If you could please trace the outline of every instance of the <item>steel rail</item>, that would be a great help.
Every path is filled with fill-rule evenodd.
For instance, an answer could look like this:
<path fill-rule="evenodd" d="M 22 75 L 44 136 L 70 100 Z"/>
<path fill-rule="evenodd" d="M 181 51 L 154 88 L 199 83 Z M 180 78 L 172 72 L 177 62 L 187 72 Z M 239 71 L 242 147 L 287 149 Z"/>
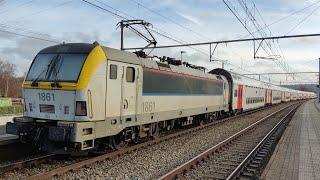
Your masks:
<path fill-rule="evenodd" d="M 48 179 L 53 177 L 62 175 L 70 171 L 82 168 L 83 167 L 87 166 L 94 163 L 103 161 L 117 157 L 121 156 L 121 155 L 129 153 L 139 149 L 163 142 L 177 137 L 197 131 L 204 129 L 209 128 L 227 121 L 236 119 L 237 118 L 249 115 L 260 111 L 269 109 L 278 105 L 277 103 L 277 105 L 266 107 L 261 108 L 250 111 L 234 116 L 230 117 L 217 121 L 200 126 L 195 127 L 182 131 L 167 135 L 164 136 L 158 139 L 153 140 L 149 141 L 139 144 L 131 146 L 122 150 L 119 150 L 98 156 L 68 165 L 54 169 L 50 171 L 31 176 L 28 177 L 28 179 Z M 290 104 L 289 106 L 285 106 L 287 107 L 291 106 Z"/>
<path fill-rule="evenodd" d="M 320 112 L 320 104 L 319 106 L 315 103 L 317 103 L 317 99 L 315 100 L 314 101 L 314 105 L 318 112 Z M 320 88 L 320 87 L 319 86 L 319 88 Z"/>
<path fill-rule="evenodd" d="M 283 125 L 284 121 L 286 121 L 296 110 L 299 106 L 297 106 L 291 110 L 290 111 L 290 112 L 286 114 L 286 116 L 281 119 L 269 132 L 268 134 L 264 136 L 264 137 L 255 147 L 246 157 L 236 168 L 227 178 L 227 180 L 235 179 L 243 169 L 248 162 L 249 161 L 250 161 L 255 154 L 266 141 L 276 132 L 281 125 Z"/>
<path fill-rule="evenodd" d="M 189 129 L 182 132 L 174 133 L 169 136 L 170 135 L 167 135 L 169 139 L 183 135 L 189 133 L 199 130 L 211 127 L 211 126 L 219 124 L 224 122 L 230 120 L 244 116 L 252 114 L 256 112 L 268 109 L 269 107 L 263 107 L 265 108 L 261 108 L 250 111 L 234 116 L 223 119 L 210 123 L 206 124 L 203 126 L 194 127 Z M 5 165 L 0 166 L 0 174 L 1 174 L 17 169 L 21 169 L 35 165 L 39 164 L 41 162 L 45 162 L 45 158 L 50 158 L 50 156 L 45 157 L 44 155 L 43 159 L 44 157 L 43 161 L 39 161 L 38 159 L 40 158 L 31 158 L 27 160 L 23 161 L 20 161 L 12 163 Z M 111 157 L 113 154 L 109 153 Z M 158 141 L 161 142 L 166 140 L 161 140 L 163 141 Z M 117 155 L 121 155 L 120 153 Z M 154 143 L 155 144 L 158 142 Z"/>
<path fill-rule="evenodd" d="M 284 110 L 300 103 L 300 102 L 293 104 L 283 108 L 277 111 L 272 113 L 247 127 L 246 128 L 241 130 L 228 138 L 212 147 L 201 153 L 195 157 L 176 168 L 159 178 L 160 179 L 168 180 L 169 179 L 174 179 L 188 170 L 192 168 L 202 161 L 203 161 L 219 150 L 223 147 L 224 147 L 233 141 L 258 125 L 262 122 L 266 120 Z"/>
<path fill-rule="evenodd" d="M 40 156 L 31 158 L 26 160 L 10 163 L 5 165 L 1 165 L 0 168 L 0 174 L 2 174 L 13 170 L 20 169 L 33 166 L 47 161 L 55 156 L 54 154 L 45 154 Z"/>

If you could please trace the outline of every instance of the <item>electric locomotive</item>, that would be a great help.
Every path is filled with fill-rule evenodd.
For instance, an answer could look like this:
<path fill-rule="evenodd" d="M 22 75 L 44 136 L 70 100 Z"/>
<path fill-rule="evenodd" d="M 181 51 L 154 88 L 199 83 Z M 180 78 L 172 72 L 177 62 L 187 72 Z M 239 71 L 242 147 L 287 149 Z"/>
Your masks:
<path fill-rule="evenodd" d="M 177 127 L 193 124 L 201 124 L 225 116 L 228 112 L 229 87 L 225 76 L 206 73 L 202 68 L 163 57 L 158 61 L 151 57 L 141 57 L 134 53 L 122 51 L 102 46 L 97 43 L 90 44 L 80 43 L 71 43 L 52 46 L 41 50 L 34 59 L 23 84 L 23 93 L 25 104 L 24 116 L 15 118 L 13 123 L 7 123 L 7 133 L 19 135 L 22 141 L 32 143 L 41 150 L 59 153 L 82 152 L 97 150 L 103 150 L 107 148 L 118 148 L 124 142 L 138 142 L 142 139 L 158 136 L 160 131 L 167 131 Z"/>

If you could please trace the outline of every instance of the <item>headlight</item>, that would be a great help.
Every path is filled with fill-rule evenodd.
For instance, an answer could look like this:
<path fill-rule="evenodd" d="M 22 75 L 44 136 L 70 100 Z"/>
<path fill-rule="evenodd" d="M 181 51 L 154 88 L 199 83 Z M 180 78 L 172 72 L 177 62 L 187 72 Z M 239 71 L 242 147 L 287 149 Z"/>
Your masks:
<path fill-rule="evenodd" d="M 86 101 L 76 101 L 76 116 L 86 116 L 87 114 Z"/>
<path fill-rule="evenodd" d="M 29 103 L 29 108 L 30 112 L 33 112 L 33 108 L 32 103 Z"/>

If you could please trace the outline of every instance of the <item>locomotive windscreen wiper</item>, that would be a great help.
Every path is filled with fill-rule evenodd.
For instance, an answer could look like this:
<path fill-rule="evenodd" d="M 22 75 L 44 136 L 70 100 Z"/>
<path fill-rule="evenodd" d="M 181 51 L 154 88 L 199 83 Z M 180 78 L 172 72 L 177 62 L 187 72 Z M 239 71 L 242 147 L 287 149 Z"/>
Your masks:
<path fill-rule="evenodd" d="M 57 77 L 61 68 L 62 63 L 62 59 L 61 55 L 57 55 L 59 56 L 55 59 L 55 62 L 52 69 L 52 73 L 51 78 L 55 80 L 52 80 L 55 82 L 51 83 L 51 86 L 54 87 L 59 87 L 59 88 L 61 87 L 59 83 L 58 82 Z"/>
<path fill-rule="evenodd" d="M 55 62 L 59 55 L 55 55 L 51 60 L 46 69 L 45 69 L 32 81 L 31 86 L 38 86 L 38 83 L 37 83 L 44 72 L 45 72 L 45 76 L 48 80 L 48 76 L 49 77 L 51 73 L 49 72 L 52 72 L 52 69 L 55 63 Z"/>
<path fill-rule="evenodd" d="M 47 80 L 49 80 L 52 75 L 53 72 L 56 67 L 55 67 L 57 63 L 58 59 L 59 61 L 60 55 L 58 54 L 54 56 L 51 61 L 49 65 L 48 66 L 45 77 L 46 77 Z"/>
<path fill-rule="evenodd" d="M 45 69 L 32 81 L 31 86 L 38 86 L 38 83 L 37 83 L 42 74 L 47 70 Z"/>

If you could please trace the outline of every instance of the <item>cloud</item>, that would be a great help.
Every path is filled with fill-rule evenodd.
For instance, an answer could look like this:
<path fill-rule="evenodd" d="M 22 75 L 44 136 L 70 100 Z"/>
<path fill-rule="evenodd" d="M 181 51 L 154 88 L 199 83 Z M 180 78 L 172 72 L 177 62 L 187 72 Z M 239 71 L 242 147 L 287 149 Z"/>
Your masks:
<path fill-rule="evenodd" d="M 96 41 L 102 40 L 102 35 L 98 32 L 93 33 L 77 32 L 65 32 L 64 34 L 63 32 L 61 39 L 63 39 L 67 42 L 66 43 L 70 42 L 85 43 L 92 43 Z"/>
<path fill-rule="evenodd" d="M 320 38 L 320 37 L 305 37 L 301 38 L 297 38 L 293 40 L 295 41 L 293 42 L 298 43 L 302 45 L 306 44 L 311 45 L 319 44 Z"/>
<path fill-rule="evenodd" d="M 0 29 L 0 38 L 3 39 L 7 39 L 5 40 L 9 39 L 16 38 L 16 36 L 12 34 L 8 33 L 4 31 L 1 31 Z"/>
<path fill-rule="evenodd" d="M 191 15 L 186 14 L 182 13 L 176 13 L 185 19 L 197 25 L 202 25 L 202 22 L 197 18 Z"/>
<path fill-rule="evenodd" d="M 20 75 L 27 71 L 28 68 L 34 57 L 37 53 L 39 51 L 44 48 L 53 44 L 48 42 L 25 38 L 17 38 L 16 41 L 15 46 L 11 47 L 4 47 L 0 48 L 0 54 L 6 59 L 11 62 L 15 64 L 16 64 L 18 71 L 18 75 Z"/>

